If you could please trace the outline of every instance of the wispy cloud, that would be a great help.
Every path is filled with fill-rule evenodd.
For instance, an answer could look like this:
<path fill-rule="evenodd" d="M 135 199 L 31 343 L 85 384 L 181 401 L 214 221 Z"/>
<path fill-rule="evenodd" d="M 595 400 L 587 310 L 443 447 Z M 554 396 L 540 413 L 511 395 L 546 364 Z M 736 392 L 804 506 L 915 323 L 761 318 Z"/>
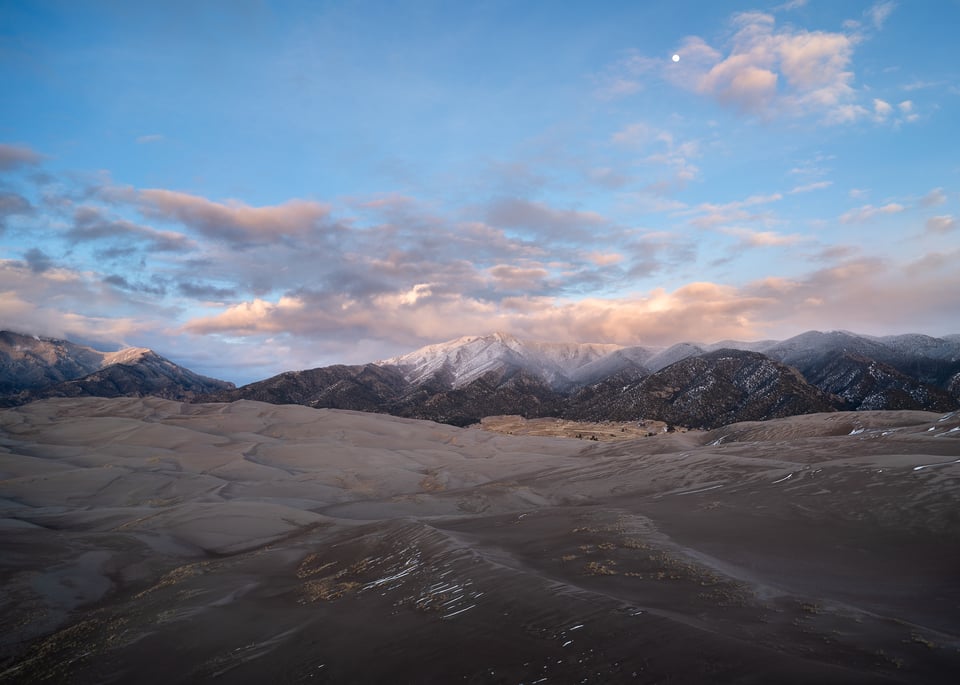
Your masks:
<path fill-rule="evenodd" d="M 825 189 L 831 186 L 834 182 L 830 181 L 819 181 L 797 186 L 788 191 L 789 194 L 794 194 L 805 193 Z"/>
<path fill-rule="evenodd" d="M 138 136 L 135 141 L 139 144 L 147 144 L 161 142 L 166 138 L 161 134 L 155 133 L 153 134 L 149 134 Z"/>
<path fill-rule="evenodd" d="M 858 208 L 850 210 L 840 216 L 840 222 L 846 224 L 861 223 L 869 221 L 879 216 L 895 214 L 905 211 L 906 207 L 898 203 L 889 203 L 883 206 L 865 205 Z"/>
<path fill-rule="evenodd" d="M 767 212 L 757 212 L 749 209 L 754 207 L 766 205 L 780 201 L 784 196 L 780 193 L 773 193 L 764 195 L 760 194 L 750 196 L 744 199 L 725 203 L 702 203 L 692 208 L 676 212 L 681 216 L 692 216 L 689 223 L 699 228 L 710 228 L 726 224 L 769 219 L 771 215 Z"/>
<path fill-rule="evenodd" d="M 888 1 L 878 2 L 869 8 L 866 12 L 866 16 L 871 22 L 874 28 L 881 29 L 896 7 L 896 3 L 889 0 Z"/>
<path fill-rule="evenodd" d="M 786 235 L 768 231 L 761 232 L 740 228 L 724 228 L 723 232 L 740 238 L 741 244 L 752 247 L 768 247 L 791 246 L 810 239 L 805 236 L 794 234 L 790 235 Z"/>

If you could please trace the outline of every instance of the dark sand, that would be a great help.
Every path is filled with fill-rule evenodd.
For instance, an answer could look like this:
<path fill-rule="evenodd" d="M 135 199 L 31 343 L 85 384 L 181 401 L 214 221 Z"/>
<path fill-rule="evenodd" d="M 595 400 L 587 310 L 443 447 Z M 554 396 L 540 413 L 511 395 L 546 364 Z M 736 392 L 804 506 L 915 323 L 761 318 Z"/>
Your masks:
<path fill-rule="evenodd" d="M 223 682 L 424 683 L 954 683 L 960 667 L 960 413 L 884 412 L 817 415 L 609 443 L 554 438 L 510 436 L 376 415 L 244 402 L 227 405 L 187 405 L 155 399 L 68 399 L 44 401 L 0 413 L 0 682 L 143 683 Z"/>

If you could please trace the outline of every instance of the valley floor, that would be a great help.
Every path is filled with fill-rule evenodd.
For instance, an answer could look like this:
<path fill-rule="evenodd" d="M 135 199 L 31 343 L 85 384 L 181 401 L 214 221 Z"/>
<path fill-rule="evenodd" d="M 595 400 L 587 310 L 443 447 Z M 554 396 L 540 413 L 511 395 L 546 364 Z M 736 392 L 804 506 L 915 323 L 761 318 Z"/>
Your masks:
<path fill-rule="evenodd" d="M 960 662 L 960 413 L 890 412 L 830 413 L 612 442 L 501 434 L 378 415 L 251 403 L 188 405 L 159 399 L 82 399 L 44 400 L 0 414 L 0 682 L 143 683 L 225 682 L 432 683 L 953 683 Z"/>

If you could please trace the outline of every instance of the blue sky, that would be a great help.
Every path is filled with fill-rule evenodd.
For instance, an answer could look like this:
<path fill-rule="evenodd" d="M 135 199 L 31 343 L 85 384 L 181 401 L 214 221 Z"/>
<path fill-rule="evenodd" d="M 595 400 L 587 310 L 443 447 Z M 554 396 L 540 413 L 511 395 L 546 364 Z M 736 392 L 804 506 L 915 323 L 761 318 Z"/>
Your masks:
<path fill-rule="evenodd" d="M 0 6 L 0 322 L 5 328 L 84 341 L 103 348 L 146 345 L 199 371 L 242 383 L 290 368 L 371 361 L 452 337 L 503 330 L 534 339 L 662 345 L 684 340 L 783 338 L 815 327 L 871 333 L 960 333 L 960 134 L 959 1 L 784 2 L 203 2 L 14 2 Z"/>

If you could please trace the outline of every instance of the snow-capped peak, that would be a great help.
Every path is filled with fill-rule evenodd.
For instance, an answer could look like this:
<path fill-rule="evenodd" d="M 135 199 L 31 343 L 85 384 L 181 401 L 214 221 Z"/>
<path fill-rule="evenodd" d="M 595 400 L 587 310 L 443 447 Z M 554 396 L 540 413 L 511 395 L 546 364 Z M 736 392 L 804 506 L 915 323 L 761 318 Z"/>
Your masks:
<path fill-rule="evenodd" d="M 155 354 L 148 348 L 129 347 L 115 352 L 105 353 L 103 359 L 101 366 L 104 367 L 115 364 L 130 364 L 141 360 L 146 356 Z"/>
<path fill-rule="evenodd" d="M 577 368 L 619 349 L 620 345 L 583 343 L 558 343 L 523 341 L 508 333 L 497 332 L 484 336 L 467 336 L 437 344 L 429 345 L 413 352 L 376 362 L 380 365 L 400 366 L 409 382 L 419 383 L 441 372 L 451 374 L 453 387 L 458 387 L 468 383 L 488 372 L 508 366 L 513 366 L 537 373 L 552 384 L 562 384 L 568 381 L 568 375 Z"/>

